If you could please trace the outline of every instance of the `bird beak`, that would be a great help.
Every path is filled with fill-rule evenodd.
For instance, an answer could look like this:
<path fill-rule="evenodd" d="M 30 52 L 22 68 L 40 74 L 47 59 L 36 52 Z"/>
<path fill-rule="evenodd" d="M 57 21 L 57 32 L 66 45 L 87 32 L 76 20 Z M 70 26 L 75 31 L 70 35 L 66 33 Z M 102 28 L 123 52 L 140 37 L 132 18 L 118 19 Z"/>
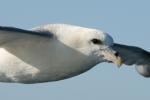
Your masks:
<path fill-rule="evenodd" d="M 109 62 L 111 62 L 117 65 L 119 69 L 123 63 L 123 61 L 117 52 L 113 50 L 110 48 L 108 49 L 107 49 L 103 51 L 104 59 L 105 59 Z"/>
<path fill-rule="evenodd" d="M 117 59 L 112 62 L 118 66 L 119 69 L 123 63 L 122 58 L 121 60 L 121 56 L 120 58 L 119 56 L 115 58 Z"/>

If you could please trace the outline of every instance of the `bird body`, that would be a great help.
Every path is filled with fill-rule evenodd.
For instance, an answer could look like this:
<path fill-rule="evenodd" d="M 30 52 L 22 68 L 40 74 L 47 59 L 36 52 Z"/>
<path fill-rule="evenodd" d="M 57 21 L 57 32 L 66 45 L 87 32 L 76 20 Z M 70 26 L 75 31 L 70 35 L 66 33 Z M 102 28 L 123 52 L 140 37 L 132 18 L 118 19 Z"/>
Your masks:
<path fill-rule="evenodd" d="M 94 64 L 84 55 L 76 51 L 71 49 L 60 43 L 54 42 L 52 42 L 48 40 L 47 41 L 43 40 L 38 41 L 33 39 L 32 43 L 28 43 L 31 41 L 20 42 L 18 41 L 5 45 L 5 49 L 1 48 L 0 49 L 0 54 L 2 59 L 0 61 L 0 81 L 8 82 L 21 82 L 26 83 L 54 81 L 67 78 L 81 73 L 89 69 L 95 65 L 95 62 Z M 91 63 L 90 65 L 86 65 L 87 63 Z M 70 58 L 74 57 L 73 58 L 73 59 Z M 60 46 L 55 46 L 58 45 Z"/>
<path fill-rule="evenodd" d="M 127 58 L 121 55 L 125 52 L 123 50 L 119 51 L 121 46 L 116 44 L 115 45 L 111 36 L 99 30 L 80 27 L 71 25 L 59 24 L 53 24 L 51 25 L 47 25 L 40 27 L 35 28 L 31 30 L 24 30 L 16 28 L 8 27 L 0 27 L 0 82 L 5 82 L 28 83 L 38 83 L 54 81 L 65 79 L 78 75 L 90 69 L 99 63 L 104 62 L 112 62 L 120 66 L 122 62 L 121 59 L 123 59 L 126 65 Z M 116 55 L 116 51 L 120 53 L 119 55 Z M 131 63 L 135 64 L 136 60 Z M 137 55 L 137 57 L 141 57 L 141 55 Z M 133 57 L 129 57 L 129 59 L 131 58 Z M 143 51 L 145 50 L 140 50 Z"/>
<path fill-rule="evenodd" d="M 96 58 L 89 57 L 89 55 L 86 55 L 81 52 L 73 47 L 72 47 L 70 43 L 68 43 L 67 39 L 63 40 L 62 31 L 65 31 L 67 35 L 64 35 L 69 39 L 74 38 L 78 43 L 79 39 L 80 38 L 75 38 L 74 33 L 73 35 L 74 30 L 79 36 L 81 31 L 86 31 L 88 30 L 80 27 L 61 25 L 54 25 L 50 26 L 48 25 L 46 29 L 44 27 L 41 35 L 29 34 L 24 34 L 24 31 L 20 31 L 23 33 L 21 34 L 19 33 L 17 29 L 13 31 L 6 28 L 0 32 L 3 39 L 1 42 L 2 44 L 0 50 L 1 59 L 0 60 L 0 81 L 3 82 L 12 82 L 31 83 L 35 83 L 53 81 L 64 79 L 80 74 L 95 66 L 98 62 Z M 50 34 L 49 37 L 45 37 L 44 33 L 45 34 Z M 5 41 L 4 37 L 5 37 L 10 40 Z M 52 28 L 50 27 L 56 27 L 55 30 Z M 35 31 L 39 31 L 38 27 Z M 75 28 L 73 29 L 71 31 L 71 28 Z M 74 43 L 78 45 L 80 44 Z M 89 30 L 92 31 L 94 30 Z M 59 42 L 58 40 L 59 37 Z"/>

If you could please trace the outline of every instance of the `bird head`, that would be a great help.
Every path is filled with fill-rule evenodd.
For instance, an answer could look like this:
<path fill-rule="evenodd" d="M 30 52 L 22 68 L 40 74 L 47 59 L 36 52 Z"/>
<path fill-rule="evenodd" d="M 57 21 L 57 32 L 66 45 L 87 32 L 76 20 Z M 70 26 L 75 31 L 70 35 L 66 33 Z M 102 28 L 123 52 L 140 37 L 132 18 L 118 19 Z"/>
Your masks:
<path fill-rule="evenodd" d="M 67 28 L 63 27 L 62 30 L 60 27 L 59 30 L 58 32 L 57 30 L 58 34 L 60 30 L 61 31 L 60 33 L 63 31 L 65 32 L 64 34 L 59 34 L 59 38 L 62 38 L 58 40 L 60 40 L 65 44 L 74 49 L 85 55 L 90 59 L 91 59 L 97 63 L 104 62 L 111 62 L 117 65 L 117 66 L 121 66 L 122 62 L 123 63 L 120 56 L 119 56 L 118 52 L 112 49 L 111 47 L 113 44 L 113 40 L 111 36 L 106 33 L 99 30 L 86 28 L 74 26 L 67 26 Z"/>

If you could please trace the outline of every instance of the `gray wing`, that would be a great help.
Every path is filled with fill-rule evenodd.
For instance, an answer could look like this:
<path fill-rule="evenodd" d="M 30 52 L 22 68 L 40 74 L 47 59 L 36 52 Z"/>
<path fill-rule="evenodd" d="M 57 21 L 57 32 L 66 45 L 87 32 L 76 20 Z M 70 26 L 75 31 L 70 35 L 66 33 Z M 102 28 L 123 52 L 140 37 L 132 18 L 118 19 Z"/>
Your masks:
<path fill-rule="evenodd" d="M 35 31 L 26 30 L 17 28 L 11 27 L 0 26 L 0 46 L 6 43 L 7 43 L 20 39 L 18 40 L 22 39 L 31 40 L 31 42 L 33 38 L 51 38 L 53 36 L 50 32 L 44 31 L 35 30 Z"/>
<path fill-rule="evenodd" d="M 129 46 L 120 44 L 116 44 L 116 43 L 111 47 L 118 52 L 120 57 L 123 59 L 124 64 L 129 65 L 134 65 L 135 63 L 136 67 L 136 71 L 137 70 L 139 74 L 143 75 L 145 77 L 150 77 L 150 53 L 147 51 L 141 48 L 133 46 Z"/>

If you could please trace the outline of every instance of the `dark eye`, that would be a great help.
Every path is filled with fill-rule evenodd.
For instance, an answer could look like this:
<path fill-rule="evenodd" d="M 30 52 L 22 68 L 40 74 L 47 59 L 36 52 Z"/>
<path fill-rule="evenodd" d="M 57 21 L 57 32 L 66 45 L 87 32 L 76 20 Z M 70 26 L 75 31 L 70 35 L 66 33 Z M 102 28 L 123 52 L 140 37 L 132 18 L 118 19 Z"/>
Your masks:
<path fill-rule="evenodd" d="M 102 41 L 98 39 L 93 39 L 91 40 L 93 44 L 102 44 Z"/>

